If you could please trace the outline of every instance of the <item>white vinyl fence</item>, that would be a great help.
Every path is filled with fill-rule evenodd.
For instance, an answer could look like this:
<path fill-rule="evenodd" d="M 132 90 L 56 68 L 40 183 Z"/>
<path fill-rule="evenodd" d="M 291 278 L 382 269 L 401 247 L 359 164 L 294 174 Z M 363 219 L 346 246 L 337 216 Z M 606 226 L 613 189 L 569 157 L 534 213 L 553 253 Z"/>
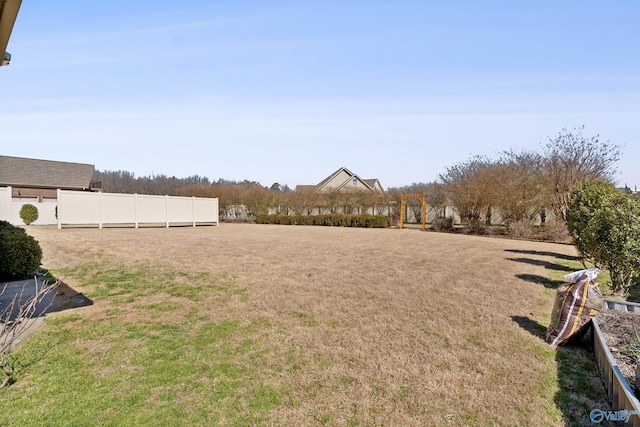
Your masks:
<path fill-rule="evenodd" d="M 39 203 L 36 198 L 32 201 L 22 199 L 19 201 L 14 200 L 11 204 L 11 213 L 8 221 L 15 225 L 24 225 L 24 222 L 20 216 L 20 211 L 24 204 L 30 204 L 36 207 L 38 211 L 38 219 L 31 223 L 31 225 L 53 225 L 58 224 L 55 215 L 56 205 L 55 200 L 48 202 Z"/>
<path fill-rule="evenodd" d="M 11 222 L 9 217 L 11 209 L 11 187 L 0 187 L 0 220 Z"/>
<path fill-rule="evenodd" d="M 68 225 L 97 225 L 101 228 L 105 225 L 127 224 L 138 228 L 140 224 L 169 226 L 178 225 L 219 224 L 218 198 L 206 198 L 105 193 L 58 190 L 58 228 Z"/>
<path fill-rule="evenodd" d="M 35 225 L 53 225 L 57 224 L 57 220 L 55 216 L 56 205 L 55 200 L 51 200 L 43 202 L 38 202 L 37 198 L 28 198 L 12 199 L 11 187 L 0 187 L 0 220 L 4 220 L 19 226 L 25 225 L 20 216 L 20 211 L 23 205 L 30 204 L 36 207 L 38 211 L 38 219 L 31 224 Z"/>

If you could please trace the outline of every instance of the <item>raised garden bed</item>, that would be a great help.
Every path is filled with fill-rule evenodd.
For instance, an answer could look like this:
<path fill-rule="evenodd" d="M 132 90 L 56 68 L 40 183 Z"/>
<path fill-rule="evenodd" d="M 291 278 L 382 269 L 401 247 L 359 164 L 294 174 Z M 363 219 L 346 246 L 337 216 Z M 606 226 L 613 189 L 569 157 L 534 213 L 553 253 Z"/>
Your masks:
<path fill-rule="evenodd" d="M 624 425 L 633 426 L 640 426 L 640 403 L 635 395 L 640 390 L 635 390 L 634 386 L 636 378 L 636 361 L 632 356 L 624 354 L 618 351 L 637 341 L 634 332 L 634 325 L 640 332 L 640 304 L 624 302 L 606 299 L 604 304 L 605 308 L 597 317 L 593 319 L 595 357 L 601 374 L 604 380 L 606 389 L 616 415 L 620 416 L 622 411 L 637 411 L 637 413 L 632 413 Z"/>

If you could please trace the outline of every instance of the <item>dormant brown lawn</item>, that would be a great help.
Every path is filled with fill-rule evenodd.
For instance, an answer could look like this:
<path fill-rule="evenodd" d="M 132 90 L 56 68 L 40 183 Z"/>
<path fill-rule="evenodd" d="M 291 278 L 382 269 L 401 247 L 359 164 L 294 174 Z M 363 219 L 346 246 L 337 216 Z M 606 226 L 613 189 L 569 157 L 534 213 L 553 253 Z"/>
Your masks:
<path fill-rule="evenodd" d="M 238 360 L 252 370 L 254 377 L 278 393 L 277 404 L 268 410 L 264 425 L 364 425 L 409 426 L 467 425 L 560 426 L 569 418 L 589 420 L 584 409 L 572 411 L 558 403 L 563 400 L 557 353 L 545 344 L 539 333 L 547 324 L 553 301 L 553 289 L 547 289 L 535 278 L 549 277 L 549 268 L 564 256 L 575 256 L 574 247 L 567 245 L 394 229 L 359 229 L 222 223 L 220 227 L 68 229 L 30 227 L 27 231 L 39 241 L 44 251 L 44 267 L 63 272 L 81 265 L 116 266 L 121 269 L 205 273 L 231 284 L 238 294 L 225 299 L 187 298 L 160 293 L 139 297 L 131 307 L 174 302 L 176 309 L 167 309 L 160 321 L 172 324 L 183 322 L 196 306 L 200 317 L 213 324 L 229 321 L 242 325 L 260 325 L 256 339 L 262 351 L 250 360 Z M 124 323 L 144 320 L 145 313 L 109 298 L 96 297 L 92 306 L 74 309 L 86 323 L 108 317 Z M 78 292 L 90 293 L 96 285 L 88 285 L 76 276 L 62 273 L 57 276 Z M 233 413 L 218 422 L 234 426 Z M 241 406 L 243 386 L 236 391 Z M 602 403 L 588 400 L 585 407 Z M 204 378 L 211 382 L 213 388 L 217 378 Z"/>

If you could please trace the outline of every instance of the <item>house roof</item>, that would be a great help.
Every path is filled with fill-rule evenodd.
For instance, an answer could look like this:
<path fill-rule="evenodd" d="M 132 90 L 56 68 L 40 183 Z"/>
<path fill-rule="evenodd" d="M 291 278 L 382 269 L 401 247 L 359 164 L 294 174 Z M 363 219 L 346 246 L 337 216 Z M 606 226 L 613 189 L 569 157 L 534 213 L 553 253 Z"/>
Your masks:
<path fill-rule="evenodd" d="M 7 186 L 16 186 L 46 188 L 77 189 L 82 189 L 89 188 L 95 166 L 88 164 L 74 163 L 4 156 L 0 156 L 0 185 Z"/>
<path fill-rule="evenodd" d="M 221 184 L 233 188 L 235 188 L 241 191 L 245 191 L 253 189 L 258 189 L 263 191 L 267 191 L 266 190 L 260 183 L 256 182 L 240 182 L 242 183 L 237 183 Z"/>
<path fill-rule="evenodd" d="M 295 191 L 301 192 L 302 191 L 307 192 L 311 191 L 315 191 L 317 188 L 317 186 L 315 185 L 297 185 L 295 189 Z"/>
<path fill-rule="evenodd" d="M 303 189 L 314 188 L 315 191 L 322 192 L 326 187 L 332 190 L 340 190 L 347 187 L 347 186 L 354 178 L 363 185 L 364 189 L 375 191 L 379 190 L 382 191 L 382 187 L 377 179 L 363 179 L 345 167 L 341 167 L 315 186 L 301 185 L 297 185 L 296 190 Z M 343 176 L 337 180 L 336 180 L 341 175 Z M 330 188 L 328 184 L 332 184 Z"/>
<path fill-rule="evenodd" d="M 373 188 L 377 185 L 376 184 L 380 185 L 378 180 L 376 179 L 364 179 L 364 182 L 372 188 Z"/>

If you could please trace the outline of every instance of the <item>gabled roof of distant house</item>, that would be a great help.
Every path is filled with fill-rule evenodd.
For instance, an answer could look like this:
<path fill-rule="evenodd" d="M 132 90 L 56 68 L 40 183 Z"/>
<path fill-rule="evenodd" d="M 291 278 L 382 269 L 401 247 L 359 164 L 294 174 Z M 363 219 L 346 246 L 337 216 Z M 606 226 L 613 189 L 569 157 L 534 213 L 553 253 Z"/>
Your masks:
<path fill-rule="evenodd" d="M 382 187 L 377 179 L 363 179 L 343 166 L 316 185 L 300 185 L 296 186 L 296 191 L 307 191 L 312 190 L 318 192 L 337 191 L 356 190 L 383 191 Z"/>
<path fill-rule="evenodd" d="M 378 180 L 379 179 L 366 179 L 364 180 L 371 188 L 376 189 L 376 187 L 382 188 Z"/>
<path fill-rule="evenodd" d="M 94 165 L 78 163 L 64 162 L 5 156 L 0 156 L 0 186 L 8 186 L 38 188 L 83 189 L 88 189 L 94 172 Z"/>
<path fill-rule="evenodd" d="M 252 189 L 256 189 L 264 191 L 267 191 L 260 183 L 251 181 L 253 182 L 244 182 L 223 184 L 221 185 L 225 185 L 229 187 L 235 188 L 241 191 L 247 191 Z"/>
<path fill-rule="evenodd" d="M 318 190 L 316 185 L 296 185 L 295 190 L 296 191 L 309 192 Z"/>

